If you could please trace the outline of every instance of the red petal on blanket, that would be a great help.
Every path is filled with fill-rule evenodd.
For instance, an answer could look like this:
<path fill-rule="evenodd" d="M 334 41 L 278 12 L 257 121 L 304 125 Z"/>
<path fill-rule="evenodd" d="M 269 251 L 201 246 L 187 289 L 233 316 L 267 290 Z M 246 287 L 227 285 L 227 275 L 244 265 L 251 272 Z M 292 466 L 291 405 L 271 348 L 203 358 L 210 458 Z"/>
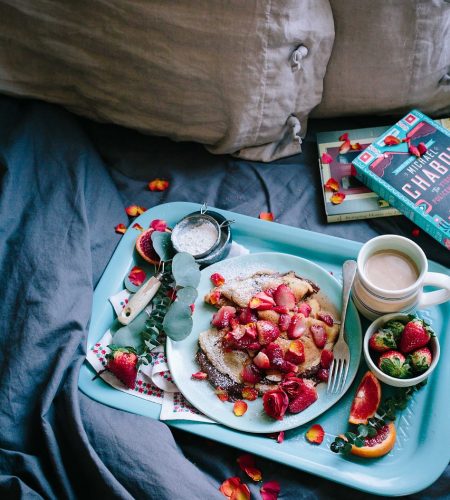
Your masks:
<path fill-rule="evenodd" d="M 230 498 L 230 500 L 250 500 L 250 491 L 247 485 L 243 483 L 241 483 L 233 492 Z"/>
<path fill-rule="evenodd" d="M 140 208 L 136 205 L 132 205 L 127 207 L 126 206 L 125 210 L 128 216 L 132 217 L 136 217 L 139 213 L 138 209 Z"/>
<path fill-rule="evenodd" d="M 160 219 L 156 219 L 152 221 L 151 222 L 149 227 L 155 230 L 155 231 L 164 232 L 167 228 L 167 222 L 164 220 Z"/>
<path fill-rule="evenodd" d="M 390 146 L 400 144 L 401 140 L 397 137 L 392 135 L 389 135 L 385 137 L 384 140 L 385 145 Z"/>
<path fill-rule="evenodd" d="M 323 153 L 321 157 L 321 162 L 324 164 L 328 164 L 332 163 L 333 159 L 328 153 Z"/>
<path fill-rule="evenodd" d="M 339 148 L 339 152 L 340 154 L 344 154 L 348 152 L 351 148 L 351 144 L 349 140 L 345 140 L 341 145 Z"/>
<path fill-rule="evenodd" d="M 339 189 L 339 184 L 337 180 L 331 177 L 327 181 L 324 185 L 325 189 L 328 190 L 335 192 L 337 192 Z"/>
<path fill-rule="evenodd" d="M 255 460 L 253 456 L 249 454 L 245 454 L 238 457 L 237 461 L 240 467 L 249 477 L 255 481 L 261 481 L 262 477 L 261 471 L 255 467 Z"/>
<path fill-rule="evenodd" d="M 341 204 L 344 200 L 346 196 L 344 193 L 338 192 L 336 193 L 335 193 L 331 196 L 330 200 L 332 204 L 337 205 Z"/>
<path fill-rule="evenodd" d="M 119 234 L 125 234 L 125 233 L 127 229 L 125 225 L 121 223 L 116 226 L 115 227 L 115 232 Z"/>
<path fill-rule="evenodd" d="M 137 211 L 139 216 L 140 215 L 145 212 L 146 212 L 147 209 L 141 206 L 137 206 Z"/>
<path fill-rule="evenodd" d="M 246 412 L 248 408 L 248 406 L 246 402 L 241 400 L 239 400 L 234 403 L 233 410 L 234 414 L 239 417 L 244 415 Z"/>
<path fill-rule="evenodd" d="M 241 481 L 239 477 L 232 477 L 227 479 L 223 482 L 219 488 L 220 492 L 225 496 L 229 498 L 230 498 L 234 491 L 238 488 L 241 483 Z"/>
<path fill-rule="evenodd" d="M 278 482 L 279 481 L 271 481 L 266 483 L 261 487 L 260 491 L 262 499 L 263 500 L 277 500 L 278 496 L 280 492 L 280 486 Z"/>
<path fill-rule="evenodd" d="M 155 179 L 149 182 L 148 186 L 151 191 L 165 191 L 169 186 L 169 182 L 166 180 L 158 178 Z"/>
<path fill-rule="evenodd" d="M 354 150 L 361 150 L 362 148 L 361 144 L 357 142 L 352 144 L 351 145 L 351 149 Z"/>
<path fill-rule="evenodd" d="M 261 212 L 259 215 L 259 219 L 269 221 L 274 221 L 274 216 L 272 212 Z"/>
<path fill-rule="evenodd" d="M 134 266 L 130 272 L 128 276 L 128 278 L 133 285 L 137 286 L 141 286 L 145 280 L 146 279 L 146 275 L 145 271 L 137 266 Z"/>
<path fill-rule="evenodd" d="M 144 229 L 140 224 L 136 223 L 135 222 L 132 226 L 132 228 L 133 228 L 142 232 L 143 230 L 144 232 Z"/>
<path fill-rule="evenodd" d="M 349 136 L 348 132 L 347 132 L 343 134 L 337 139 L 340 141 L 345 141 L 349 140 Z"/>

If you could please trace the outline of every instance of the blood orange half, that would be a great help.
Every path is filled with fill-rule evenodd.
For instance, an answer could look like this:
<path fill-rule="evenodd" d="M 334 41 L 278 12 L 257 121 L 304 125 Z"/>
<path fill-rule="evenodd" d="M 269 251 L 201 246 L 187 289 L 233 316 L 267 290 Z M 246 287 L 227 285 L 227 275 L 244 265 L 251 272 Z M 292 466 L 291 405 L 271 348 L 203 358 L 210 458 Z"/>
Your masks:
<path fill-rule="evenodd" d="M 365 445 L 361 447 L 352 446 L 351 454 L 366 458 L 374 458 L 383 456 L 390 452 L 394 446 L 396 438 L 396 429 L 394 423 L 392 422 L 383 426 L 374 437 L 365 437 Z"/>
<path fill-rule="evenodd" d="M 154 249 L 152 240 L 151 236 L 155 229 L 151 227 L 140 234 L 136 241 L 136 249 L 140 256 L 146 261 L 155 265 L 159 263 L 160 259 L 158 255 Z M 164 231 L 171 233 L 170 229 L 166 228 Z"/>
<path fill-rule="evenodd" d="M 353 400 L 350 412 L 349 422 L 353 424 L 367 424 L 369 419 L 375 415 L 381 400 L 381 387 L 379 381 L 369 370 L 363 377 Z"/>

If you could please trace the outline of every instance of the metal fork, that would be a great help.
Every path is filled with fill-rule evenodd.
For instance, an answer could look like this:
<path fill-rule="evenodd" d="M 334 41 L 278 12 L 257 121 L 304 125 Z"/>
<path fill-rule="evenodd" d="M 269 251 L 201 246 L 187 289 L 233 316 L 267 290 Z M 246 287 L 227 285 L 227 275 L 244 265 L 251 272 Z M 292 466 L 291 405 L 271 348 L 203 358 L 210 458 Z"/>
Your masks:
<path fill-rule="evenodd" d="M 327 393 L 334 394 L 341 392 L 345 385 L 348 373 L 350 361 L 350 352 L 347 344 L 344 338 L 345 322 L 348 304 L 355 275 L 357 266 L 356 262 L 352 260 L 344 261 L 343 268 L 343 281 L 342 304 L 341 322 L 338 339 L 333 350 L 334 358 L 330 367 L 329 374 Z"/>

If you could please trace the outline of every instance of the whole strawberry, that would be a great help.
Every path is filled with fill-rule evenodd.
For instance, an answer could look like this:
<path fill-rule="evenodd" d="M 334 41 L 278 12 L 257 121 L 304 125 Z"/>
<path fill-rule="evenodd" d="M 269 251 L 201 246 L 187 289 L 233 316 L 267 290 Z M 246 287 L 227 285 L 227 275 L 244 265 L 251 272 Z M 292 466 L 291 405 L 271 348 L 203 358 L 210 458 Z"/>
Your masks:
<path fill-rule="evenodd" d="M 379 369 L 388 375 L 397 378 L 409 378 L 411 375 L 411 369 L 409 365 L 406 361 L 405 356 L 401 353 L 395 350 L 391 350 L 381 354 L 379 359 L 378 364 Z"/>
<path fill-rule="evenodd" d="M 376 332 L 370 337 L 369 342 L 369 348 L 377 352 L 386 352 L 392 349 L 397 349 L 397 345 L 393 333 L 389 330 L 385 329 L 381 329 Z"/>
<path fill-rule="evenodd" d="M 108 370 L 112 373 L 122 382 L 131 389 L 134 388 L 138 370 L 137 367 L 138 358 L 135 350 L 130 347 L 119 347 L 113 345 L 109 346 L 111 352 L 106 357 L 108 361 L 106 368 Z"/>
<path fill-rule="evenodd" d="M 426 371 L 430 367 L 432 360 L 432 355 L 430 350 L 426 347 L 423 347 L 416 350 L 410 354 L 408 358 L 408 362 L 412 368 L 414 372 L 418 373 L 422 373 Z"/>
<path fill-rule="evenodd" d="M 401 337 L 399 348 L 404 353 L 409 353 L 428 344 L 433 332 L 429 326 L 422 320 L 418 318 L 414 318 L 406 324 Z"/>

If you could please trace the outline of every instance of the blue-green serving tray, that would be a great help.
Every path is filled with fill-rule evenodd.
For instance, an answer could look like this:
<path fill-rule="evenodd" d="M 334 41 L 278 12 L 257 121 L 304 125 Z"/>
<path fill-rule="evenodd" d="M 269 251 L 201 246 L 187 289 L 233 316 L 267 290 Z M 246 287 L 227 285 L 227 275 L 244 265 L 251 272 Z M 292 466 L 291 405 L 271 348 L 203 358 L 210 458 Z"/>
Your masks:
<path fill-rule="evenodd" d="M 344 458 L 331 452 L 329 446 L 335 436 L 346 430 L 349 411 L 356 387 L 367 368 L 363 360 L 355 381 L 345 396 L 335 405 L 315 420 L 325 429 L 326 435 L 321 446 L 313 446 L 306 441 L 304 436 L 311 423 L 287 431 L 282 445 L 264 435 L 244 433 L 221 425 L 182 421 L 167 421 L 168 425 L 203 436 L 364 491 L 387 496 L 400 496 L 420 491 L 434 482 L 443 472 L 450 460 L 450 428 L 447 421 L 450 410 L 448 391 L 450 380 L 450 365 L 447 354 L 450 350 L 450 303 L 419 312 L 422 317 L 431 323 L 440 340 L 442 356 L 426 387 L 416 394 L 405 411 L 397 419 L 397 441 L 393 451 L 380 459 Z M 269 222 L 230 212 L 217 210 L 228 219 L 234 219 L 233 238 L 252 252 L 279 252 L 310 259 L 341 280 L 341 266 L 345 260 L 356 257 L 362 244 L 356 242 Z M 137 231 L 130 228 L 122 238 L 94 293 L 93 308 L 88 337 L 88 348 L 97 342 L 110 326 L 114 318 L 113 309 L 107 298 L 123 289 L 123 280 L 136 258 L 134 247 Z M 86 362 L 80 370 L 79 386 L 82 391 L 95 400 L 116 408 L 157 419 L 161 409 L 159 405 L 114 389 L 99 378 L 92 380 L 94 372 Z M 135 221 L 147 228 L 151 220 L 158 218 L 167 220 L 171 226 L 185 215 L 199 209 L 199 204 L 178 202 L 157 206 L 147 211 Z M 449 273 L 446 267 L 430 262 L 430 271 Z M 383 386 L 384 395 L 389 393 L 388 387 Z M 363 332 L 368 324 L 363 320 Z"/>

